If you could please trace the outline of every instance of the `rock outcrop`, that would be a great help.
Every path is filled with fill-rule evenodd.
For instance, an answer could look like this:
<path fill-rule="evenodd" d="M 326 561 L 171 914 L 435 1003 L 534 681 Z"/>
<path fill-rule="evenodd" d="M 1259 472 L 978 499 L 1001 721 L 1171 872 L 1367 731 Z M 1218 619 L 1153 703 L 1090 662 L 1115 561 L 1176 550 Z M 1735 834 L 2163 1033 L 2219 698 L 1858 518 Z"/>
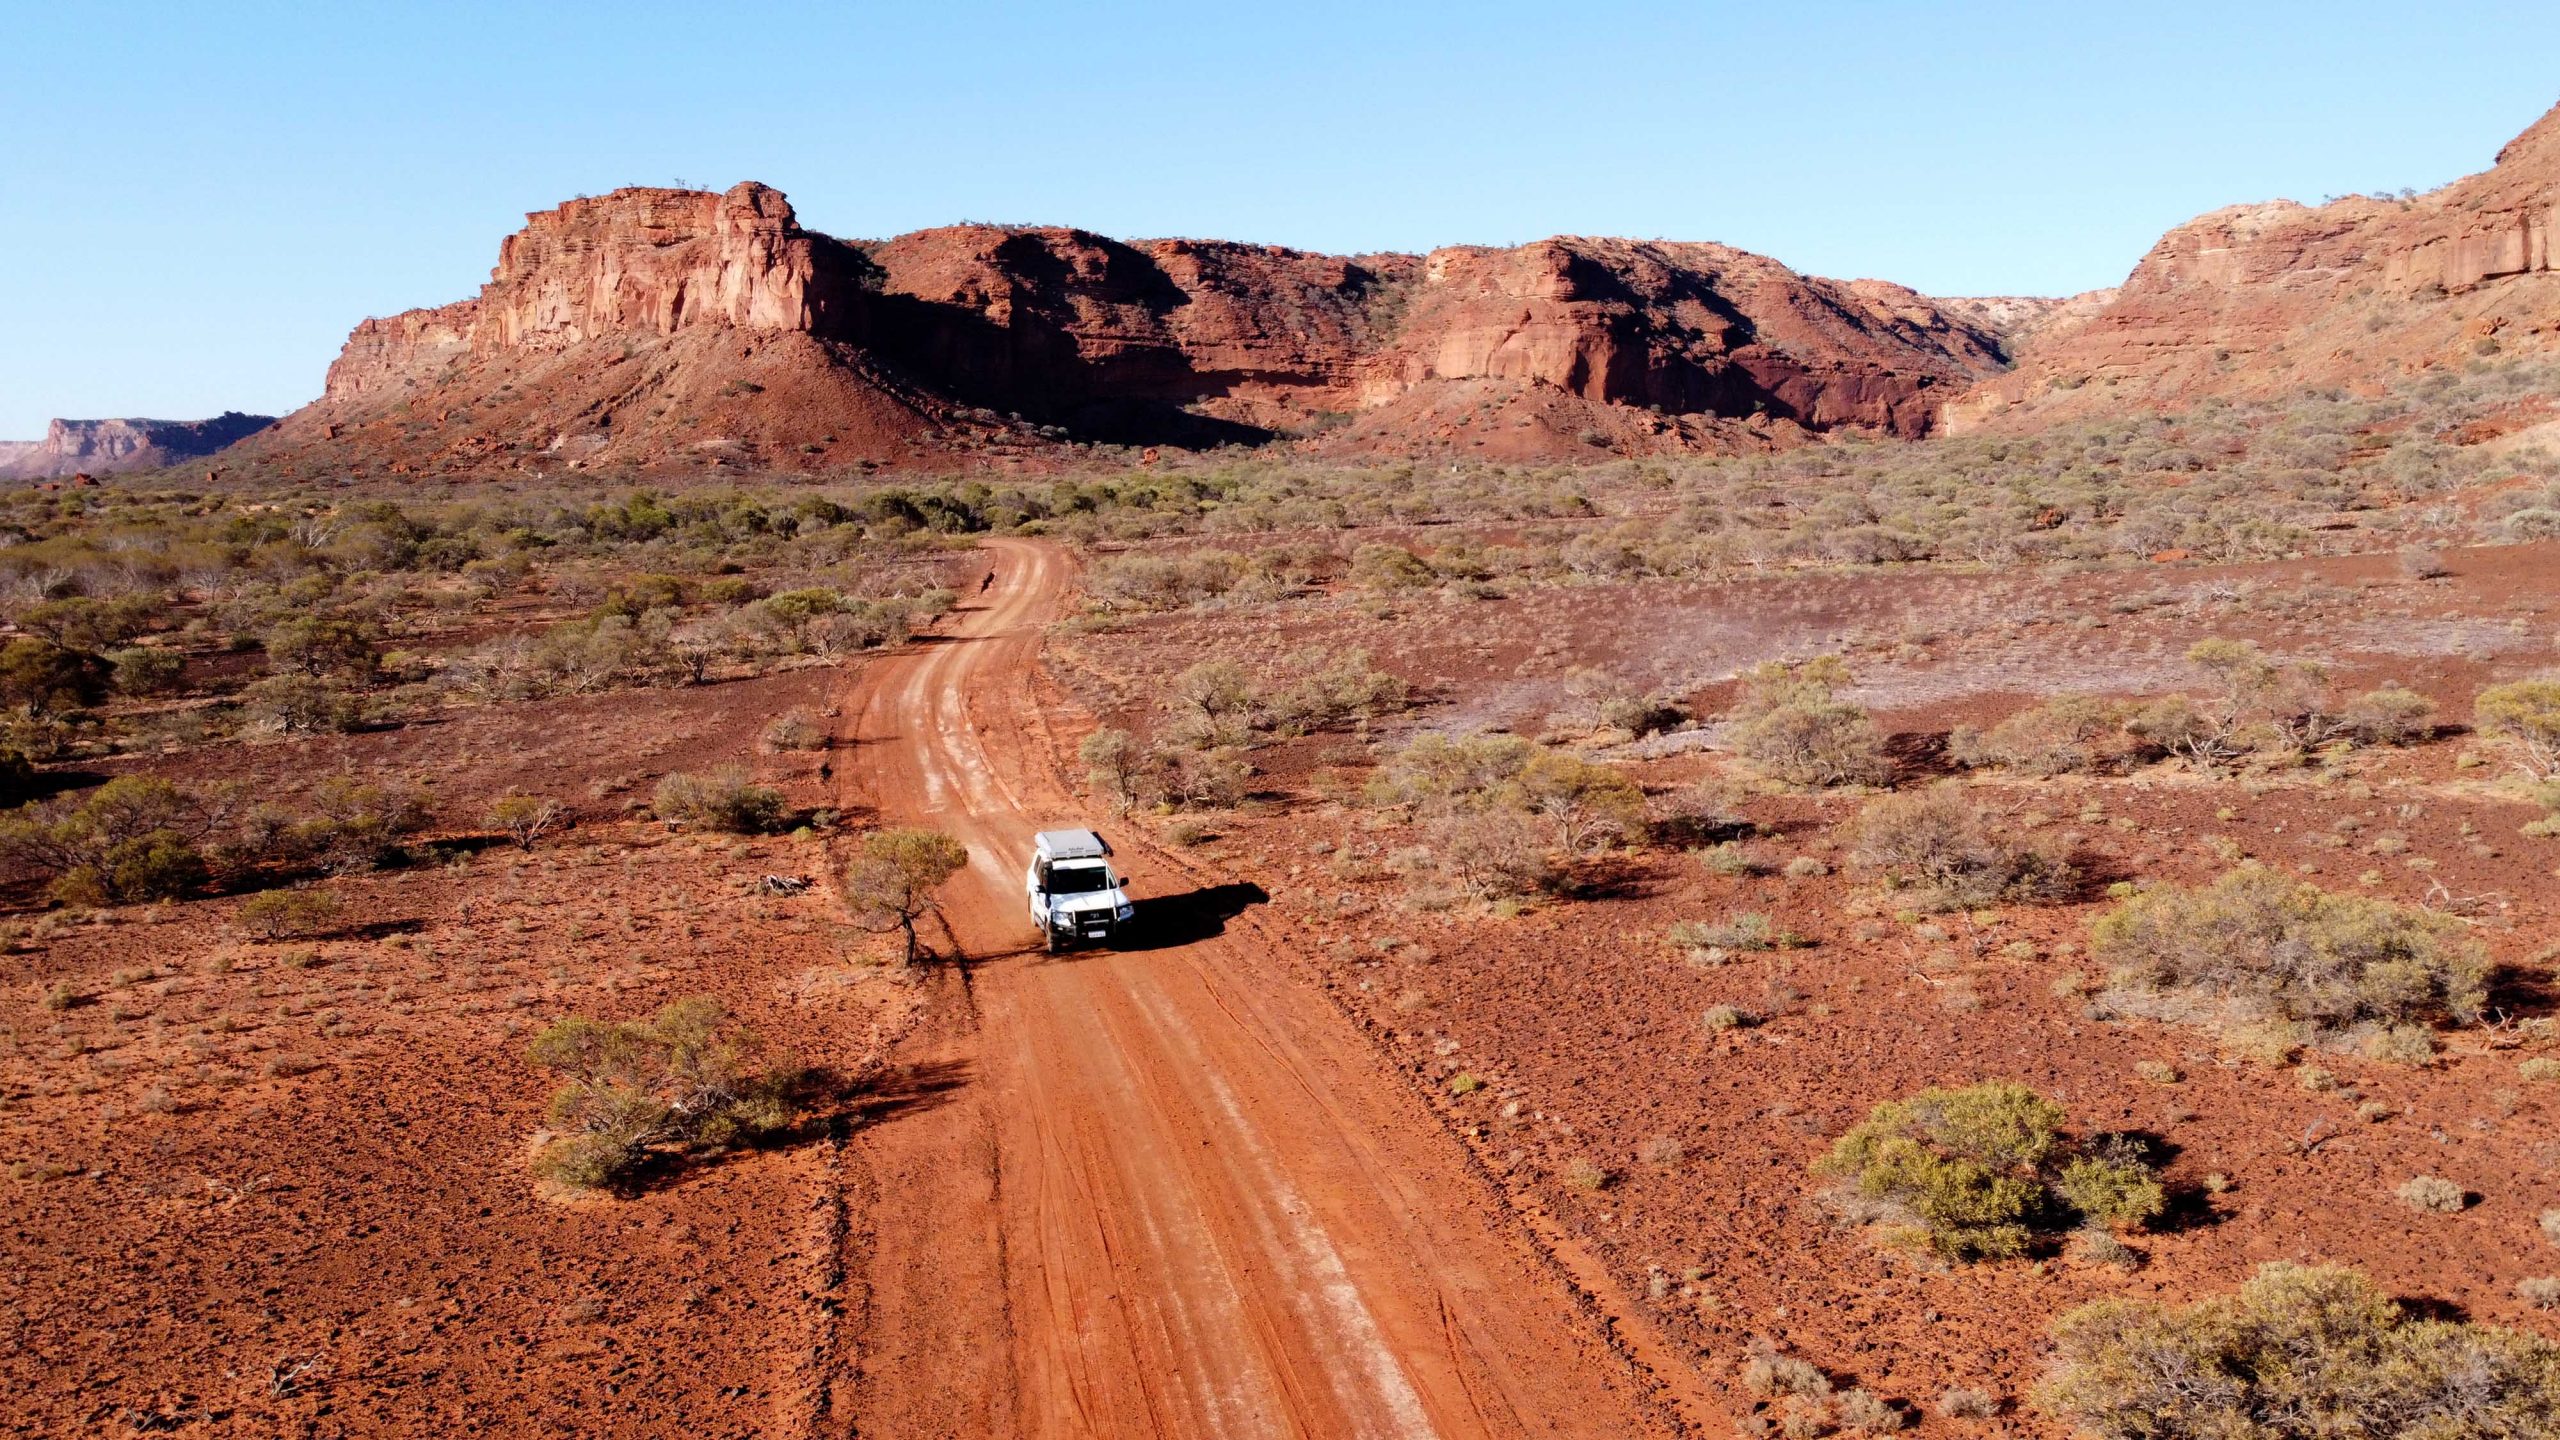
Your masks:
<path fill-rule="evenodd" d="M 273 417 L 227 412 L 211 419 L 188 421 L 125 418 L 51 421 L 44 440 L 0 444 L 0 478 L 23 479 L 137 471 L 161 468 L 211 454 L 277 423 Z"/>
<path fill-rule="evenodd" d="M 2554 109 L 2499 153 L 2494 167 L 2424 195 L 2346 198 L 2315 207 L 2284 201 L 2217 210 L 2168 232 L 2110 298 L 2075 324 L 2023 336 L 2017 368 L 1953 400 L 1945 413 L 1947 428 L 2021 428 L 2137 407 L 2172 408 L 2214 396 L 2265 396 L 2321 385 L 2375 386 L 2395 376 L 2491 356 L 2560 350 L 2560 109 Z"/>
<path fill-rule="evenodd" d="M 586 466 L 833 465 L 977 458 L 1036 460 L 1078 441 L 1188 445 L 1288 441 L 1302 448 L 1445 450 L 1510 457 L 1614 449 L 1756 449 L 1839 427 L 1915 436 L 1934 424 L 1941 396 L 2006 369 L 2010 330 L 2031 311 L 1951 307 L 1884 283 L 1823 281 L 1728 246 L 1561 237 L 1529 246 L 1344 257 L 1210 240 L 1119 241 L 1069 228 L 958 226 L 851 244 L 803 229 L 779 191 L 749 182 L 724 193 L 629 189 L 529 216 L 476 298 L 362 323 L 330 370 L 325 395 L 250 448 L 271 459 L 415 473 Z"/>

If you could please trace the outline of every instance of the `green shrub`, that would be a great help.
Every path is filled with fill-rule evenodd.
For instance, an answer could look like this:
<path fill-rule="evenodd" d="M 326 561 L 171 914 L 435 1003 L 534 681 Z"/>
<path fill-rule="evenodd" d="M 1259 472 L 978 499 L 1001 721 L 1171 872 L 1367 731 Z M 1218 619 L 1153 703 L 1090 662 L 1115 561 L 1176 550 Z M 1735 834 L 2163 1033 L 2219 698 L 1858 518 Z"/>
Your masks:
<path fill-rule="evenodd" d="M 2280 1018 L 2332 1030 L 2360 1024 L 2390 1026 L 2476 1019 L 2484 1002 L 2488 962 L 2480 946 L 2452 919 L 2375 898 L 2329 892 L 2263 868 L 2245 866 L 2200 889 L 2165 886 L 2130 898 L 2093 923 L 2092 954 L 2113 968 L 2109 1001 L 2127 1009 L 2160 1010 L 2160 1001 L 2218 1000 L 2244 1021 Z"/>
<path fill-rule="evenodd" d="M 271 669 L 278 675 L 296 674 L 308 677 L 333 677 L 359 682 L 372 677 L 378 658 L 374 632 L 371 626 L 342 617 L 304 616 L 288 620 L 268 633 L 264 645 Z"/>
<path fill-rule="evenodd" d="M 1853 821 L 1852 856 L 1861 864 L 1887 871 L 1904 883 L 1920 887 L 1940 908 L 1972 908 L 2003 899 L 2042 901 L 2067 898 L 2078 882 L 2062 846 L 2019 835 L 2013 828 L 1994 828 L 1958 787 L 1943 784 L 1920 792 L 1884 796 L 1868 803 Z"/>
<path fill-rule="evenodd" d="M 1946 1259 L 2000 1258 L 2022 1254 L 2039 1232 L 2060 1228 L 2075 1218 L 2099 1226 L 2139 1224 L 2161 1214 L 2163 1199 L 2156 1175 L 2134 1143 L 2112 1136 L 2077 1145 L 2062 1133 L 2063 1110 L 2025 1086 L 2010 1082 L 1988 1082 L 1956 1089 L 1933 1088 L 1903 1100 L 1885 1102 L 1839 1140 L 1816 1166 L 1816 1174 L 1842 1183 L 1852 1216 L 1882 1224 L 1887 1242 L 1922 1247 Z"/>
<path fill-rule="evenodd" d="M 197 887 L 207 878 L 208 866 L 200 846 L 212 823 L 208 811 L 194 796 L 159 777 L 123 775 L 84 795 L 68 796 L 22 811 L 0 824 L 0 852 L 51 876 L 53 896 L 71 904 L 116 904 L 175 897 Z"/>
<path fill-rule="evenodd" d="M 20 637 L 0 646 L 0 706 L 19 709 L 39 718 L 59 717 L 93 706 L 106 698 L 111 667 L 98 656 L 31 637 Z"/>
<path fill-rule="evenodd" d="M 800 1075 L 788 1067 L 760 1071 L 753 1067 L 759 1046 L 753 1034 L 731 1025 L 720 1001 L 700 995 L 671 1003 L 646 1022 L 600 1022 L 572 1016 L 538 1033 L 527 1052 L 530 1063 L 568 1077 L 548 1107 L 552 1138 L 533 1161 L 536 1174 L 563 1185 L 592 1189 L 628 1180 L 654 1153 L 716 1150 L 783 1129 L 795 1116 Z"/>
<path fill-rule="evenodd" d="M 738 834 L 768 833 L 778 827 L 785 813 L 785 800 L 779 791 L 755 784 L 741 767 L 724 767 L 705 774 L 671 772 L 662 778 L 653 797 L 653 811 L 661 821 Z"/>
<path fill-rule="evenodd" d="M 1949 736 L 1949 757 L 1969 768 L 1998 768 L 2042 779 L 2068 773 L 2088 773 L 2112 768 L 2125 758 L 2122 738 L 2125 707 L 2119 703 L 2091 696 L 2066 695 L 2007 717 L 1984 732 L 1961 726 Z"/>
<path fill-rule="evenodd" d="M 2057 1357 L 2037 1396 L 2041 1407 L 2095 1440 L 2484 1440 L 2560 1434 L 2560 1345 L 2529 1334 L 2468 1323 L 2411 1319 L 2371 1281 L 2349 1268 L 2269 1263 L 2235 1293 L 2180 1307 L 2123 1299 L 2102 1300 L 2067 1313 L 2052 1328 Z"/>
<path fill-rule="evenodd" d="M 329 680 L 295 671 L 268 676 L 248 686 L 240 696 L 244 710 L 254 721 L 286 734 L 336 733 L 353 730 L 363 723 L 365 711 L 363 698 L 348 692 Z"/>
<path fill-rule="evenodd" d="M 289 889 L 262 892 L 242 902 L 235 915 L 241 928 L 257 938 L 270 940 L 310 936 L 325 932 L 336 923 L 342 908 L 336 896 L 322 889 Z"/>
<path fill-rule="evenodd" d="M 115 651 L 107 657 L 112 667 L 112 684 L 117 692 L 129 696 L 156 696 L 177 690 L 185 668 L 184 657 L 176 651 L 149 647 L 134 647 Z"/>
<path fill-rule="evenodd" d="M 557 801 L 546 797 L 518 793 L 504 796 L 492 804 L 486 816 L 489 825 L 503 833 L 521 849 L 530 851 L 543 836 L 567 821 L 567 809 Z"/>

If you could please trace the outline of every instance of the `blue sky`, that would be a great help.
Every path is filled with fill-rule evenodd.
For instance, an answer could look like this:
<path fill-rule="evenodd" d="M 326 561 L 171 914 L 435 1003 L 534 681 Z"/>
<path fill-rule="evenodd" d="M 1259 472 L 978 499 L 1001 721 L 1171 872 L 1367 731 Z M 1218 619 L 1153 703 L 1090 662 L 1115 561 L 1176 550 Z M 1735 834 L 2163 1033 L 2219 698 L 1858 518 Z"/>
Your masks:
<path fill-rule="evenodd" d="M 961 219 L 1071 223 L 1118 235 L 1206 235 L 1348 251 L 1524 241 L 1559 232 L 1725 240 L 1834 277 L 1877 275 L 1937 293 L 2064 293 L 2115 282 L 2167 226 L 2229 202 L 2437 184 L 2476 169 L 2560 96 L 2560 5 L 2517 3 L 1920 3 L 1243 5 L 753 4 L 115 4 L 0 0 L 0 438 L 38 435 L 47 417 L 285 409 L 308 400 L 354 320 L 471 294 L 524 212 L 619 184 L 764 180 L 788 191 L 806 224 L 867 237 Z"/>

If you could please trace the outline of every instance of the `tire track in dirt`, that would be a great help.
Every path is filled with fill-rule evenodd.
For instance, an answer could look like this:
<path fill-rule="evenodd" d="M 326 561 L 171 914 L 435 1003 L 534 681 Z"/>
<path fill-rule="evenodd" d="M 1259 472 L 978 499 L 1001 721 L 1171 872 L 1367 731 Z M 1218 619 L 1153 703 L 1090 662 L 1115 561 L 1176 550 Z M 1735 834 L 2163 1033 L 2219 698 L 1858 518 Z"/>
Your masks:
<path fill-rule="evenodd" d="M 950 632 L 868 666 L 846 711 L 853 749 L 841 783 L 888 822 L 934 825 L 965 841 L 972 864 L 947 892 L 949 932 L 970 963 L 927 973 L 928 1016 L 899 1044 L 882 1118 L 853 1136 L 858 1252 L 848 1256 L 850 1364 L 829 1405 L 829 1432 L 884 1436 L 1101 1435 L 1356 1437 L 1676 1434 L 1683 1430 L 1531 1247 L 1459 1148 L 1322 997 L 1296 981 L 1253 931 L 1220 923 L 1215 892 L 1153 865 L 1133 885 L 1161 947 L 1042 956 L 1022 907 L 1019 879 L 1034 829 L 1089 820 L 1057 775 L 1058 746 L 1035 689 L 1041 632 L 1072 584 L 1069 562 L 1051 546 L 992 541 L 1000 581 Z"/>

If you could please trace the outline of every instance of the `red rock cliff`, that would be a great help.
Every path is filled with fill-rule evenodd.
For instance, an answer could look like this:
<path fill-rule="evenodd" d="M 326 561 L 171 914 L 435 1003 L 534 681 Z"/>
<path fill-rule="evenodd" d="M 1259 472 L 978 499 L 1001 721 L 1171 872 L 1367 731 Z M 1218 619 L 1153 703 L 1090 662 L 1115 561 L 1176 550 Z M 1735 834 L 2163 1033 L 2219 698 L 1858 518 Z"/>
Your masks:
<path fill-rule="evenodd" d="M 1948 428 L 2021 427 L 2137 406 L 2176 407 L 2210 396 L 2263 396 L 2314 386 L 2377 383 L 2393 375 L 2491 354 L 2533 353 L 2560 347 L 2560 109 L 2553 110 L 2499 153 L 2495 167 L 2425 195 L 2406 198 L 2353 197 L 2314 207 L 2283 201 L 2218 210 L 2172 230 L 2146 255 L 2111 301 L 2078 325 L 2028 340 L 2016 371 L 1983 384 L 1949 405 Z"/>
<path fill-rule="evenodd" d="M 959 226 L 854 246 L 800 228 L 781 193 L 751 182 L 722 193 L 629 189 L 530 215 L 475 299 L 362 323 L 331 370 L 324 399 L 291 418 L 268 447 L 425 470 L 584 464 L 814 464 L 919 458 L 955 447 L 1025 453 L 1077 438 L 1140 444 L 1246 442 L 1327 433 L 1362 415 L 1364 447 L 1479 443 L 1451 413 L 1501 426 L 1507 453 L 1591 436 L 1669 449 L 1769 443 L 1836 426 L 1918 435 L 1933 423 L 1939 394 L 2003 369 L 2000 323 L 1879 282 L 1828 282 L 1728 247 L 1564 237 L 1524 247 L 1345 257 L 1210 240 L 1121 241 L 1066 228 Z M 1533 427 L 1508 412 L 1524 404 L 1542 417 Z"/>

